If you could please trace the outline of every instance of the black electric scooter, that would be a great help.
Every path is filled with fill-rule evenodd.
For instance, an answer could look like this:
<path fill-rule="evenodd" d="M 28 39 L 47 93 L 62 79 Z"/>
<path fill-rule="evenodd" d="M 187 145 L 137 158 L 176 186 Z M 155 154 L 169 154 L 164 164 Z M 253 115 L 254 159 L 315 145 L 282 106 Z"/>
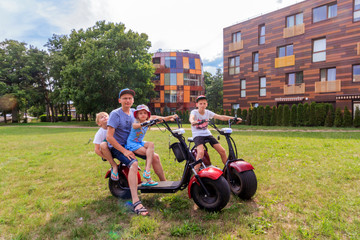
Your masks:
<path fill-rule="evenodd" d="M 216 125 L 213 120 L 204 120 L 198 123 L 199 124 L 206 122 L 212 127 L 221 135 L 225 136 L 228 147 L 228 158 L 226 163 L 223 169 L 223 175 L 227 180 L 230 186 L 231 191 L 236 195 L 242 199 L 246 200 L 251 199 L 255 193 L 257 189 L 257 180 L 256 176 L 254 172 L 254 167 L 249 163 L 238 157 L 237 148 L 235 143 L 231 135 L 232 133 L 231 124 L 237 122 L 236 116 L 233 121 L 229 120 L 229 128 L 223 128 L 219 129 Z M 206 144 L 205 145 L 205 151 L 204 156 L 202 160 L 206 166 L 211 166 L 211 163 Z M 191 151 L 195 158 L 197 154 L 195 146 L 191 147 Z M 191 137 L 188 140 L 189 144 L 188 148 L 190 148 L 193 141 Z"/>
<path fill-rule="evenodd" d="M 230 187 L 226 180 L 223 176 L 223 172 L 219 169 L 214 167 L 207 167 L 198 172 L 194 171 L 194 166 L 198 164 L 203 164 L 201 160 L 197 161 L 189 149 L 183 136 L 185 131 L 181 126 L 180 119 L 176 118 L 178 127 L 179 128 L 172 130 L 166 121 L 161 123 L 171 134 L 174 137 L 178 140 L 169 147 L 172 149 L 178 162 L 186 161 L 182 177 L 180 181 L 159 181 L 159 185 L 148 187 L 141 186 L 141 178 L 139 172 L 137 176 L 138 180 L 138 189 L 142 193 L 173 193 L 188 188 L 188 194 L 189 198 L 193 198 L 194 202 L 202 209 L 209 211 L 219 211 L 226 206 L 230 198 Z M 113 196 L 126 199 L 131 198 L 130 190 L 128 186 L 127 178 L 129 170 L 126 166 L 120 164 L 118 169 L 119 177 L 119 181 L 113 181 L 110 177 L 111 171 L 109 170 L 104 178 L 109 178 L 109 189 Z M 143 127 L 157 124 L 159 120 L 151 120 L 146 122 L 142 123 Z"/>

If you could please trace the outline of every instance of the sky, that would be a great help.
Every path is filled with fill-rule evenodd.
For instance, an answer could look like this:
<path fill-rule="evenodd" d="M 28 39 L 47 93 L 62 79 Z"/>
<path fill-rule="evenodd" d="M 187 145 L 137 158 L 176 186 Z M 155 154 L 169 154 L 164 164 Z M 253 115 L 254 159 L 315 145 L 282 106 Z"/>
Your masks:
<path fill-rule="evenodd" d="M 159 49 L 168 50 L 181 50 L 188 49 L 193 52 L 200 54 L 203 62 L 204 70 L 214 74 L 217 68 L 223 68 L 223 28 L 227 27 L 263 14 L 271 12 L 302 1 L 303 0 L 254 0 L 250 1 L 238 0 L 125 0 L 0 0 L 0 42 L 6 39 L 11 39 L 26 43 L 45 50 L 44 45 L 53 34 L 62 35 L 69 35 L 72 30 L 86 29 L 95 25 L 97 21 L 105 20 L 107 22 L 124 23 L 125 27 L 139 33 L 147 33 L 152 44 L 149 52 L 155 52 Z"/>

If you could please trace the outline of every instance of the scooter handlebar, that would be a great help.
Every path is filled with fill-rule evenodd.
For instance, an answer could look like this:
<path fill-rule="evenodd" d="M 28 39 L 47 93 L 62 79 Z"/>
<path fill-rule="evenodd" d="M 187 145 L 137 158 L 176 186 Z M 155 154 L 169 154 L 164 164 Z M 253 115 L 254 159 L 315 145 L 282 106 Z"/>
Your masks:
<path fill-rule="evenodd" d="M 159 121 L 160 123 L 160 119 L 155 119 L 151 120 L 144 122 L 140 124 L 142 128 L 143 127 L 148 126 L 152 126 L 158 123 Z"/>

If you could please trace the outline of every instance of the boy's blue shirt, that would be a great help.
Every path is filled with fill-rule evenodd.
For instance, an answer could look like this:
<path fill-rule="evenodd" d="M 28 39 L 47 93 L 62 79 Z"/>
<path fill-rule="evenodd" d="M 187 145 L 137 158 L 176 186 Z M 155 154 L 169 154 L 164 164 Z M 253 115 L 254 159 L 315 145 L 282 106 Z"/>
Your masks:
<path fill-rule="evenodd" d="M 107 125 L 112 127 L 115 129 L 114 136 L 115 139 L 120 145 L 125 146 L 126 143 L 132 127 L 132 125 L 135 119 L 134 117 L 134 113 L 135 109 L 133 108 L 130 109 L 130 115 L 125 114 L 122 109 L 121 107 L 117 109 L 116 109 L 111 112 L 108 120 Z M 114 147 L 109 143 L 108 144 L 109 148 L 110 148 Z"/>

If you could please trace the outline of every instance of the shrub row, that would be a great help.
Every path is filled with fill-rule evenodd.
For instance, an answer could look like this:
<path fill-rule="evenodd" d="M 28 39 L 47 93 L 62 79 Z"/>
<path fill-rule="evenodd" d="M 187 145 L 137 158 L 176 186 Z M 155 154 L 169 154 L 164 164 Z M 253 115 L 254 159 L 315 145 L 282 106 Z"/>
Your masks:
<path fill-rule="evenodd" d="M 41 122 L 47 122 L 47 115 L 40 115 L 39 118 Z M 66 116 L 60 115 L 57 116 L 57 121 L 65 121 Z M 68 116 L 67 117 L 67 121 L 71 121 L 71 115 L 70 115 Z"/>

